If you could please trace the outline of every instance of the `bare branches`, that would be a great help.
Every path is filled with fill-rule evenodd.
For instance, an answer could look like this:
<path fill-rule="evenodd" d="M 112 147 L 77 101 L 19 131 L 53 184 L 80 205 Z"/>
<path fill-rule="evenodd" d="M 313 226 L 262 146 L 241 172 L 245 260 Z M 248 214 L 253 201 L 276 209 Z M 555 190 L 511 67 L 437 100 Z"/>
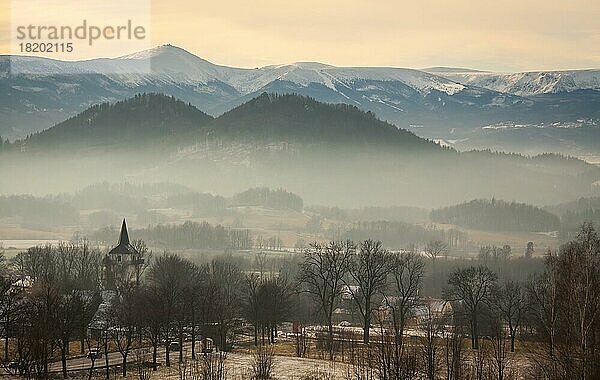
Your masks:
<path fill-rule="evenodd" d="M 345 242 L 332 242 L 326 245 L 315 243 L 311 244 L 309 249 L 305 253 L 304 261 L 301 265 L 301 272 L 300 279 L 304 286 L 305 291 L 313 295 L 318 302 L 319 307 L 323 317 L 328 326 L 328 339 L 330 355 L 330 359 L 333 360 L 333 321 L 332 323 L 333 312 L 339 297 L 342 292 L 343 281 L 348 272 L 352 256 L 356 251 L 356 247 L 354 243 L 347 241 Z"/>
<path fill-rule="evenodd" d="M 356 304 L 363 318 L 363 343 L 369 343 L 369 332 L 372 313 L 372 302 L 375 294 L 382 291 L 386 285 L 386 280 L 390 269 L 393 263 L 393 256 L 383 248 L 381 241 L 374 241 L 369 239 L 360 243 L 358 252 L 353 256 L 349 266 L 349 271 L 350 277 L 356 285 L 346 282 L 346 286 Z"/>
<path fill-rule="evenodd" d="M 518 282 L 507 280 L 492 290 L 491 304 L 492 308 L 501 319 L 508 326 L 511 343 L 510 351 L 514 353 L 515 347 L 515 338 L 517 330 L 520 326 L 525 316 L 527 304 L 526 294 L 523 288 Z"/>
<path fill-rule="evenodd" d="M 444 242 L 440 240 L 432 240 L 427 243 L 425 247 L 425 253 L 434 263 L 438 257 L 442 255 L 446 255 L 448 251 L 448 245 Z"/>
<path fill-rule="evenodd" d="M 421 287 L 424 274 L 425 264 L 422 257 L 416 253 L 412 252 L 402 252 L 394 257 L 390 275 L 390 295 L 384 295 L 384 300 L 387 306 L 391 311 L 395 338 L 395 342 L 399 349 L 402 349 L 402 337 L 411 311 L 415 305 L 419 291 Z"/>
<path fill-rule="evenodd" d="M 486 266 L 481 265 L 476 267 L 472 266 L 467 268 L 458 270 L 453 273 L 448 281 L 450 287 L 445 294 L 449 300 L 461 301 L 468 315 L 470 320 L 472 348 L 476 350 L 479 346 L 479 321 L 481 309 L 484 303 L 488 301 L 492 290 L 498 277 Z"/>

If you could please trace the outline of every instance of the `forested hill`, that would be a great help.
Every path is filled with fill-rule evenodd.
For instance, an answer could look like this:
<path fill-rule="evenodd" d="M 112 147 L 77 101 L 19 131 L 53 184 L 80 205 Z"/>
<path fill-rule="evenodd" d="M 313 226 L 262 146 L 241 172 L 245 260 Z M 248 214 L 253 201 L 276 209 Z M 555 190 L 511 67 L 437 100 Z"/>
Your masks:
<path fill-rule="evenodd" d="M 546 207 L 547 210 L 560 216 L 561 222 L 560 237 L 565 241 L 569 239 L 575 238 L 582 225 L 586 222 L 591 222 L 596 226 L 600 226 L 600 197 L 590 197 L 586 198 L 582 197 L 574 201 L 564 203 L 557 205 Z"/>
<path fill-rule="evenodd" d="M 266 187 L 260 187 L 258 188 L 253 188 L 237 194 L 232 199 L 232 204 L 239 206 L 249 206 L 256 205 L 283 210 L 288 209 L 302 212 L 303 208 L 303 201 L 301 197 L 282 188 L 272 190 Z"/>
<path fill-rule="evenodd" d="M 206 114 L 189 104 L 162 94 L 139 94 L 131 98 L 111 104 L 105 103 L 92 106 L 83 112 L 52 127 L 29 137 L 25 141 L 25 145 L 42 148 L 84 146 L 129 145 L 133 146 L 141 141 L 155 139 L 161 139 L 180 136 L 199 129 L 211 121 L 212 117 Z"/>
<path fill-rule="evenodd" d="M 580 213 L 585 212 L 589 210 L 595 210 L 600 211 L 600 197 L 582 197 L 576 200 L 555 205 L 546 207 L 547 210 L 557 215 L 562 216 L 567 213 Z"/>
<path fill-rule="evenodd" d="M 204 141 L 207 136 L 218 137 L 222 141 L 229 142 L 262 144 L 286 142 L 294 144 L 323 144 L 330 146 L 372 147 L 379 149 L 383 147 L 400 147 L 417 151 L 444 151 L 439 145 L 418 137 L 412 133 L 376 118 L 373 113 L 361 111 L 356 107 L 343 104 L 325 104 L 308 97 L 292 95 L 263 94 L 215 119 L 187 103 L 162 94 L 141 94 L 129 99 L 112 104 L 104 103 L 93 106 L 74 117 L 27 138 L 24 142 L 29 148 L 39 149 L 57 147 L 69 147 L 116 146 L 153 140 L 166 147 L 169 141 L 185 142 L 190 137 L 197 141 Z"/>
<path fill-rule="evenodd" d="M 452 224 L 474 229 L 502 231 L 524 231 L 541 232 L 554 231 L 558 230 L 560 226 L 560 222 L 557 216 L 537 207 L 521 203 L 511 202 L 496 200 L 478 199 L 452 206 L 438 209 L 431 212 L 430 217 L 432 221 L 437 223 Z"/>
<path fill-rule="evenodd" d="M 344 144 L 379 147 L 386 146 L 397 146 L 435 150 L 441 149 L 438 145 L 418 137 L 412 133 L 376 118 L 373 113 L 361 111 L 357 107 L 345 104 L 328 104 L 319 102 L 309 97 L 288 94 L 284 95 L 264 93 L 259 96 L 224 114 L 211 123 L 216 133 L 241 141 L 273 142 L 286 141 L 294 143 L 325 143 L 329 145 Z"/>

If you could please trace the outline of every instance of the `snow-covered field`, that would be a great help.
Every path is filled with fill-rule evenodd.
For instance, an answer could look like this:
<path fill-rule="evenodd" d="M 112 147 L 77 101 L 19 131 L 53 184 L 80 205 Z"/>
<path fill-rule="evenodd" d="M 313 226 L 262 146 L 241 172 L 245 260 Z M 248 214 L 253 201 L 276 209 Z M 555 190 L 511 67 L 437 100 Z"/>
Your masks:
<path fill-rule="evenodd" d="M 281 356 L 275 356 L 275 365 L 273 371 L 273 378 L 280 380 L 298 380 L 308 375 L 320 375 L 316 378 L 322 378 L 325 374 L 329 375 L 328 379 L 345 379 L 347 374 L 348 366 L 342 363 L 331 362 L 324 360 L 301 358 Z M 228 374 L 234 378 L 242 379 L 251 365 L 252 356 L 248 354 L 230 354 L 227 360 Z"/>
<path fill-rule="evenodd" d="M 273 380 L 298 380 L 307 379 L 314 380 L 318 379 L 335 380 L 341 380 L 347 378 L 348 365 L 342 363 L 330 362 L 326 360 L 311 359 L 281 356 L 276 356 L 274 362 L 272 373 Z M 247 380 L 251 378 L 252 354 L 229 353 L 225 363 L 227 375 L 226 378 L 233 380 Z M 175 366 L 168 368 L 162 368 L 154 378 L 174 379 L 179 380 L 180 378 L 179 369 Z"/>

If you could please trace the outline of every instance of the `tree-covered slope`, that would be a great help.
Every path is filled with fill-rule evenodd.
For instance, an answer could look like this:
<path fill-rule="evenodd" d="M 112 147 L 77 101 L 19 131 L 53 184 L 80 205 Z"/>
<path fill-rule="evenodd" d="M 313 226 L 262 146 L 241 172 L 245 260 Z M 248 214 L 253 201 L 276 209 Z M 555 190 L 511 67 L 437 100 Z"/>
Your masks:
<path fill-rule="evenodd" d="M 140 142 L 155 139 L 176 138 L 199 130 L 213 119 L 193 106 L 171 97 L 161 94 L 139 94 L 131 98 L 115 103 L 102 103 L 91 107 L 83 112 L 48 129 L 29 137 L 24 141 L 25 145 L 41 148 L 103 146 L 111 145 L 122 146 L 134 146 Z"/>
<path fill-rule="evenodd" d="M 328 104 L 319 102 L 309 97 L 290 94 L 282 95 L 264 93 L 259 96 L 226 113 L 214 120 L 211 124 L 216 134 L 229 138 L 249 142 L 275 142 L 286 141 L 291 143 L 341 145 L 349 143 L 370 146 L 399 146 L 423 149 L 439 149 L 438 145 L 418 137 L 412 133 L 376 118 L 373 113 L 362 111 L 356 107 L 345 104 Z"/>
<path fill-rule="evenodd" d="M 559 229 L 560 222 L 557 216 L 537 207 L 523 203 L 509 202 L 497 200 L 478 199 L 452 206 L 433 210 L 430 215 L 431 220 L 437 223 L 453 224 L 469 228 L 484 230 L 509 231 L 554 231 Z"/>

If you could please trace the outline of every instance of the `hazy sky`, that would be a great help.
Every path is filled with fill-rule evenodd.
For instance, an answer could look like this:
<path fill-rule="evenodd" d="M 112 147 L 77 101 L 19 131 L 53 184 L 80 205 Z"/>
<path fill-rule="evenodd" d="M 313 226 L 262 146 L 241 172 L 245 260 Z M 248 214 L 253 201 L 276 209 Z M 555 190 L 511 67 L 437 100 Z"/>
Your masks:
<path fill-rule="evenodd" d="M 366 0 L 300 1 L 292 2 L 277 0 L 232 1 L 226 0 L 210 1 L 152 0 L 152 44 L 170 43 L 180 46 L 212 62 L 234 66 L 253 67 L 299 61 L 315 61 L 346 66 L 390 66 L 419 68 L 431 66 L 453 66 L 502 71 L 546 69 L 600 68 L 600 0 L 495 0 L 424 0 L 416 1 Z M 0 0 L 0 52 L 9 53 L 10 0 Z M 69 1 L 64 1 L 65 7 L 59 12 L 68 12 Z M 27 0 L 41 3 L 45 1 Z"/>

